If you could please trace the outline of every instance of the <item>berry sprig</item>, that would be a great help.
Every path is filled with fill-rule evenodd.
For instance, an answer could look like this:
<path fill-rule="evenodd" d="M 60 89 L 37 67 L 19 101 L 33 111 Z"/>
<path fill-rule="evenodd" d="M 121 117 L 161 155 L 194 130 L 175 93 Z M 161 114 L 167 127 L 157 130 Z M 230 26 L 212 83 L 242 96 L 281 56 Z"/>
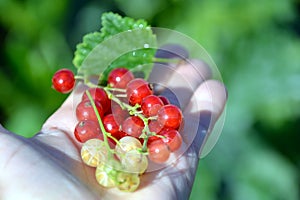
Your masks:
<path fill-rule="evenodd" d="M 81 156 L 84 163 L 89 166 L 96 168 L 95 173 L 96 179 L 100 185 L 108 188 L 113 187 L 117 187 L 123 191 L 134 191 L 138 188 L 140 181 L 140 176 L 147 171 L 149 162 L 159 163 L 159 164 L 167 162 L 171 154 L 179 149 L 182 143 L 182 138 L 178 130 L 179 130 L 183 120 L 183 116 L 181 111 L 177 106 L 170 104 L 166 97 L 158 96 L 154 95 L 151 85 L 146 80 L 139 78 L 135 78 L 132 72 L 126 68 L 120 67 L 111 70 L 108 76 L 107 86 L 100 86 L 92 83 L 85 79 L 82 81 L 90 87 L 83 94 L 80 102 L 76 108 L 76 115 L 78 122 L 74 130 L 74 136 L 77 141 L 82 144 L 81 151 Z M 56 72 L 52 80 L 53 86 L 57 91 L 64 93 L 70 92 L 74 88 L 76 79 L 82 80 L 79 76 L 75 76 L 69 69 L 64 69 Z"/>

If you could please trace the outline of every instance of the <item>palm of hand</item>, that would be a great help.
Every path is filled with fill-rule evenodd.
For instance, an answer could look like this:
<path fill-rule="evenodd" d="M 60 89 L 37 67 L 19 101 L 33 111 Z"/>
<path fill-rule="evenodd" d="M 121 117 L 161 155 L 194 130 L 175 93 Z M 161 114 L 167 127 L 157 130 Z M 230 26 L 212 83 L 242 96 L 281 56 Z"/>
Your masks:
<path fill-rule="evenodd" d="M 73 92 L 59 109 L 47 120 L 42 129 L 41 133 L 30 139 L 19 137 L 1 128 L 0 131 L 0 167 L 1 171 L 0 180 L 1 199 L 120 199 L 187 199 L 191 190 L 198 161 L 198 155 L 200 146 L 202 141 L 196 141 L 200 139 L 203 140 L 203 129 L 206 134 L 206 128 L 199 126 L 199 119 L 192 116 L 196 113 L 203 111 L 202 107 L 193 107 L 200 101 L 207 103 L 205 99 L 195 98 L 202 93 L 208 93 L 208 90 L 213 90 L 217 94 L 210 94 L 217 96 L 215 102 L 209 102 L 213 107 L 209 110 L 215 115 L 214 118 L 218 118 L 224 107 L 226 96 L 223 85 L 216 81 L 206 81 L 204 85 L 202 80 L 193 80 L 190 73 L 181 74 L 182 77 L 192 82 L 194 95 L 190 94 L 189 98 L 183 98 L 182 102 L 187 105 L 184 110 L 184 117 L 189 120 L 186 121 L 184 132 L 195 132 L 195 126 L 197 134 L 196 138 L 192 144 L 184 154 L 173 164 L 158 171 L 151 172 L 143 175 L 139 189 L 133 193 L 125 193 L 115 189 L 106 190 L 99 186 L 95 180 L 94 169 L 89 167 L 82 163 L 79 153 L 80 145 L 73 138 L 73 129 L 76 123 L 74 115 L 74 106 L 78 101 L 82 93 L 81 85 Z M 169 80 L 168 85 L 174 85 L 172 78 L 176 76 L 176 72 Z M 177 73 L 184 68 L 180 66 L 176 68 Z"/>

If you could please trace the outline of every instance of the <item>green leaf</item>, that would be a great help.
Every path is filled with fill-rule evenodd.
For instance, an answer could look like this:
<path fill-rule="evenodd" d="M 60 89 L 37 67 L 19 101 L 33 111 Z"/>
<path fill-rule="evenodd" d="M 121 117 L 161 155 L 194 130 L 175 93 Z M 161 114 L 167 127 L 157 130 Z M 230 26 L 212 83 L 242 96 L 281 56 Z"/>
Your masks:
<path fill-rule="evenodd" d="M 83 42 L 77 45 L 76 47 L 75 56 L 73 60 L 73 64 L 79 69 L 82 64 L 82 63 L 87 56 L 97 45 L 103 41 L 103 39 L 100 33 L 101 32 L 93 32 L 95 33 L 90 33 L 84 36 L 83 38 Z"/>
<path fill-rule="evenodd" d="M 111 69 L 122 66 L 130 69 L 143 66 L 145 64 L 152 63 L 152 59 L 153 59 L 156 47 L 156 39 L 148 29 L 137 29 L 135 30 L 123 32 L 105 40 L 92 50 L 83 62 L 79 72 L 86 77 L 93 75 L 98 75 L 104 72 L 100 78 L 100 82 L 105 81 L 108 73 Z M 150 70 L 145 69 L 141 69 L 146 73 Z"/>
<path fill-rule="evenodd" d="M 140 29 L 147 28 L 148 26 L 146 21 L 141 19 L 137 20 L 127 17 L 122 18 L 120 15 L 109 12 L 110 13 L 105 13 L 103 14 L 101 19 L 102 21 L 102 26 L 101 30 L 102 36 L 103 38 L 107 38 L 109 37 L 128 30 L 136 29 Z"/>
<path fill-rule="evenodd" d="M 78 73 L 82 74 L 84 77 L 88 77 L 92 75 L 101 75 L 99 82 L 104 83 L 106 82 L 108 73 L 113 69 L 121 66 L 130 69 L 137 68 L 145 73 L 145 78 L 151 72 L 151 65 L 147 65 L 151 63 L 155 54 L 156 44 L 156 38 L 151 29 L 144 20 L 137 20 L 127 17 L 122 18 L 120 15 L 109 12 L 102 15 L 102 25 L 101 32 L 96 32 L 88 34 L 83 38 L 83 42 L 77 45 L 77 49 L 72 63 L 78 68 Z"/>

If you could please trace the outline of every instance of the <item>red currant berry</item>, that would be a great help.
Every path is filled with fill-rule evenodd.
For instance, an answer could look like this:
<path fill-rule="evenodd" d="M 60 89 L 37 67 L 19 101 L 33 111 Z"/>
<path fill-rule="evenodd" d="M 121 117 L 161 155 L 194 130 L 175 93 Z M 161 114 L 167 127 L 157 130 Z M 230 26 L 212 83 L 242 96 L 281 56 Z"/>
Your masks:
<path fill-rule="evenodd" d="M 120 105 L 113 101 L 111 103 L 111 112 L 114 116 L 115 120 L 119 126 L 120 125 L 121 125 L 125 119 L 126 119 L 130 116 L 127 110 L 126 109 L 122 109 Z"/>
<path fill-rule="evenodd" d="M 182 113 L 181 111 L 177 106 L 173 105 L 169 104 L 171 105 L 164 105 L 158 112 L 158 116 L 157 120 L 163 127 L 168 128 L 175 129 L 179 128 L 180 125 L 182 121 Z"/>
<path fill-rule="evenodd" d="M 161 140 L 157 140 L 155 141 L 154 141 L 148 145 L 148 150 L 149 154 L 148 156 L 151 161 L 158 163 L 163 163 L 167 161 L 170 155 L 170 152 L 167 145 L 162 141 Z"/>
<path fill-rule="evenodd" d="M 177 150 L 181 147 L 182 142 L 182 138 L 180 134 L 177 130 L 167 130 L 162 132 L 159 134 L 165 137 L 161 139 L 168 147 L 171 152 L 173 152 Z"/>
<path fill-rule="evenodd" d="M 117 140 L 119 140 L 124 137 L 127 136 L 128 136 L 125 132 L 121 131 L 119 131 L 113 135 Z"/>
<path fill-rule="evenodd" d="M 148 127 L 150 131 L 150 132 L 159 133 L 162 129 L 162 127 L 160 123 L 156 120 L 151 120 L 148 125 Z"/>
<path fill-rule="evenodd" d="M 142 133 L 143 127 L 144 129 L 144 122 L 139 117 L 135 116 L 129 116 L 122 124 L 122 131 L 131 136 L 138 138 Z"/>
<path fill-rule="evenodd" d="M 86 120 L 90 120 L 98 122 L 98 120 L 95 112 L 94 111 L 93 107 L 90 101 L 88 99 L 87 101 L 83 101 L 79 103 L 76 109 L 76 114 L 78 121 Z M 95 104 L 98 112 L 101 118 L 103 117 L 103 109 L 101 103 L 98 101 L 94 101 Z"/>
<path fill-rule="evenodd" d="M 149 117 L 157 115 L 159 109 L 164 105 L 161 99 L 157 96 L 153 95 L 149 95 L 149 96 L 144 97 L 141 103 L 141 108 L 143 112 L 143 114 L 147 117 Z"/>
<path fill-rule="evenodd" d="M 94 121 L 89 120 L 85 120 L 83 121 L 79 121 L 75 128 L 74 133 L 75 137 L 79 142 L 83 143 L 90 139 L 96 138 L 101 139 L 103 140 L 103 136 L 98 123 Z"/>
<path fill-rule="evenodd" d="M 68 93 L 72 91 L 75 85 L 75 81 L 74 74 L 71 70 L 67 69 L 60 69 L 62 70 L 58 70 L 54 75 L 52 79 L 52 85 L 55 90 L 62 93 Z"/>
<path fill-rule="evenodd" d="M 149 83 L 146 81 L 140 78 L 136 78 L 136 79 L 131 80 L 127 85 L 126 91 L 128 100 L 131 105 L 140 104 L 141 104 L 143 98 L 144 98 L 149 95 L 153 94 L 153 92 L 149 86 Z"/>
<path fill-rule="evenodd" d="M 93 99 L 100 102 L 104 110 L 104 113 L 108 111 L 110 108 L 110 100 L 107 95 L 104 89 L 100 88 L 90 88 L 88 90 L 91 95 Z M 82 97 L 82 101 L 84 101 L 89 100 L 89 99 L 86 92 L 85 91 Z"/>
<path fill-rule="evenodd" d="M 147 144 L 148 148 L 154 141 L 161 140 L 161 138 L 155 135 L 154 136 L 150 136 L 148 139 Z"/>
<path fill-rule="evenodd" d="M 103 123 L 105 130 L 113 135 L 118 132 L 119 132 L 120 127 L 117 122 L 116 122 L 113 114 L 109 114 L 105 116 L 104 115 L 103 122 Z"/>
<path fill-rule="evenodd" d="M 108 83 L 111 87 L 120 88 L 126 88 L 127 85 L 129 81 L 130 81 L 135 78 L 132 72 L 125 68 L 116 68 L 111 71 L 108 76 Z"/>

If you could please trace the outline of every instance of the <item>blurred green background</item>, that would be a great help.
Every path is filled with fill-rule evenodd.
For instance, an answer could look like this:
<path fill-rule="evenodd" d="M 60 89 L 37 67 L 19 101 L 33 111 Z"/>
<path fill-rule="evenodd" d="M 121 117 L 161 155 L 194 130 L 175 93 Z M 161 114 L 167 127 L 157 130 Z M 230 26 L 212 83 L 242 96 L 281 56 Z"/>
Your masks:
<path fill-rule="evenodd" d="M 198 41 L 209 53 L 218 66 L 229 92 L 226 120 L 222 135 L 212 152 L 200 162 L 197 176 L 190 199 L 217 200 L 293 200 L 300 199 L 300 138 L 299 134 L 300 126 L 300 2 L 295 0 L 157 0 L 104 0 L 100 1 L 60 0 L 0 0 L 0 122 L 8 129 L 19 134 L 29 137 L 38 131 L 46 118 L 62 103 L 66 96 L 57 93 L 51 89 L 51 77 L 56 70 L 62 67 L 67 67 L 73 70 L 72 59 L 76 44 L 81 41 L 83 34 L 100 29 L 99 22 L 102 12 L 111 11 L 136 18 L 143 18 L 149 21 L 152 26 L 165 27 L 180 31 Z"/>

